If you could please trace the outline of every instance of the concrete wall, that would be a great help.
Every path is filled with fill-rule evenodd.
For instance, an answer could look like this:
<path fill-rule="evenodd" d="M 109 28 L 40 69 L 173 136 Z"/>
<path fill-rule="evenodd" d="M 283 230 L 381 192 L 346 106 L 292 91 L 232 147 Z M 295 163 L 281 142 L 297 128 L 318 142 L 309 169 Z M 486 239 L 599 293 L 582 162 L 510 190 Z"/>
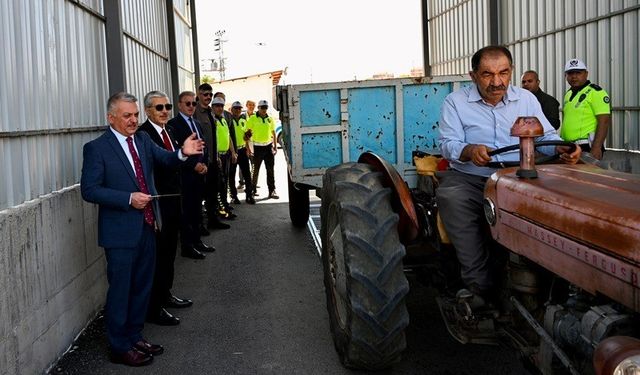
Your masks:
<path fill-rule="evenodd" d="M 104 303 L 107 285 L 104 252 L 97 245 L 97 208 L 83 201 L 78 184 L 0 212 L 0 374 L 32 374 L 41 373 L 65 351 L 75 337 L 95 315 Z"/>

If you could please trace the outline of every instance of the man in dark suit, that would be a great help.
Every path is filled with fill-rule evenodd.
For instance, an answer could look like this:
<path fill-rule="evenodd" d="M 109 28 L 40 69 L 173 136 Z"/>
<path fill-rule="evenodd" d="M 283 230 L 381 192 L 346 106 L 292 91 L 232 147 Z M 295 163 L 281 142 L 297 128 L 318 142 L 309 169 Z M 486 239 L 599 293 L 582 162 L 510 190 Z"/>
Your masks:
<path fill-rule="evenodd" d="M 178 168 L 167 168 L 157 164 L 154 168 L 154 182 L 159 194 L 169 196 L 159 199 L 160 212 L 163 219 L 162 229 L 156 233 L 156 265 L 152 290 L 147 315 L 147 321 L 155 324 L 168 326 L 180 324 L 180 320 L 165 309 L 165 307 L 183 308 L 193 305 L 191 300 L 178 298 L 171 293 L 174 277 L 174 265 L 180 225 L 181 206 L 180 197 L 180 177 Z M 171 152 L 177 150 L 178 146 L 170 129 L 165 126 L 168 120 L 172 107 L 166 94 L 159 91 L 150 91 L 143 100 L 145 112 L 148 118 L 140 127 L 138 132 L 145 132 L 159 146 Z"/>
<path fill-rule="evenodd" d="M 182 205 L 181 237 L 181 255 L 194 259 L 205 259 L 205 252 L 212 252 L 216 249 L 206 245 L 201 241 L 200 227 L 202 211 L 202 205 L 205 182 L 204 178 L 208 170 L 207 166 L 208 152 L 215 152 L 215 147 L 207 144 L 203 155 L 197 158 L 191 158 L 181 166 Z M 179 148 L 188 137 L 193 136 L 201 140 L 203 139 L 203 131 L 199 123 L 193 116 L 197 104 L 195 100 L 195 92 L 185 91 L 178 96 L 178 105 L 179 113 L 167 123 L 167 127 L 172 130 Z"/>
<path fill-rule="evenodd" d="M 107 117 L 110 127 L 103 135 L 84 145 L 81 184 L 81 192 L 85 201 L 99 204 L 98 231 L 98 244 L 104 248 L 107 262 L 107 276 L 109 284 L 105 312 L 108 339 L 111 347 L 111 361 L 132 366 L 150 365 L 154 356 L 163 353 L 163 346 L 151 344 L 144 339 L 142 334 L 153 278 L 155 262 L 155 230 L 162 227 L 162 223 L 154 180 L 153 167 L 156 163 L 175 168 L 190 155 L 202 154 L 203 143 L 193 137 L 184 142 L 183 148 L 177 152 L 168 152 L 159 147 L 144 133 L 136 134 L 139 111 L 136 98 L 130 94 L 121 92 L 110 97 L 107 104 Z"/>
<path fill-rule="evenodd" d="M 553 97 L 543 91 L 540 87 L 540 80 L 537 72 L 533 70 L 528 70 L 521 76 L 521 87 L 533 93 L 536 97 L 541 105 L 543 113 L 551 124 L 556 130 L 560 128 L 559 102 Z"/>

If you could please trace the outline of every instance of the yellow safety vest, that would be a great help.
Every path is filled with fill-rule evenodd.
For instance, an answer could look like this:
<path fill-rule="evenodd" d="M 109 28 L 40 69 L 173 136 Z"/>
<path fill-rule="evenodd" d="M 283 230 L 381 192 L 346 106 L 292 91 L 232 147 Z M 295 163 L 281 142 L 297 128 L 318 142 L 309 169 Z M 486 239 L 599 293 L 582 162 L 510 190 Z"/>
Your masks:
<path fill-rule="evenodd" d="M 216 127 L 217 147 L 217 152 L 222 153 L 229 151 L 230 145 L 230 134 L 228 126 L 226 120 L 223 118 L 219 119 L 215 119 Z"/>
<path fill-rule="evenodd" d="M 256 113 L 247 120 L 247 128 L 252 131 L 252 140 L 255 145 L 260 146 L 264 146 L 272 144 L 273 140 L 272 134 L 275 132 L 275 121 L 269 115 L 265 118 L 258 117 Z"/>
<path fill-rule="evenodd" d="M 610 99 L 606 91 L 599 86 L 593 83 L 589 84 L 572 97 L 573 91 L 569 90 L 564 94 L 563 109 L 563 121 L 560 130 L 560 135 L 563 140 L 572 142 L 575 141 L 588 139 L 591 133 L 595 133 L 597 126 L 596 115 L 611 114 Z"/>
<path fill-rule="evenodd" d="M 233 127 L 235 132 L 237 147 L 239 149 L 245 146 L 244 136 L 247 128 L 246 121 L 245 119 L 241 117 L 241 118 L 237 119 L 233 119 L 234 125 Z"/>

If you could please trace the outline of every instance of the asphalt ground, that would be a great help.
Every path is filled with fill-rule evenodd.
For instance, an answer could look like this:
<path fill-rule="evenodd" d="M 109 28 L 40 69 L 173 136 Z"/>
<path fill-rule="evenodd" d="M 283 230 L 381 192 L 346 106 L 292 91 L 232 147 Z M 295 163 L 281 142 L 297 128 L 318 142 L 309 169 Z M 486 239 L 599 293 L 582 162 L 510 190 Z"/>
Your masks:
<path fill-rule="evenodd" d="M 236 205 L 237 220 L 231 221 L 231 230 L 215 231 L 203 241 L 218 248 L 204 260 L 193 260 L 177 256 L 176 275 L 173 291 L 176 296 L 194 299 L 192 308 L 170 310 L 181 318 L 181 324 L 173 328 L 147 324 L 143 333 L 150 342 L 162 344 L 166 352 L 155 358 L 152 365 L 141 368 L 131 368 L 110 363 L 108 357 L 108 346 L 102 316 L 95 319 L 73 345 L 71 350 L 52 367 L 50 374 L 366 374 L 343 368 L 333 347 L 326 308 L 321 263 L 308 230 L 291 227 L 286 199 L 286 166 L 280 149 L 277 156 L 277 185 L 281 200 L 263 200 L 267 193 L 264 169 L 261 173 L 258 205 Z M 512 349 L 505 347 L 458 344 L 448 335 L 434 300 L 435 292 L 416 282 L 413 276 L 409 275 L 412 290 L 406 301 L 412 321 L 406 332 L 408 347 L 401 362 L 389 370 L 377 374 L 424 374 L 445 375 L 498 374 L 503 375 L 527 373 Z"/>

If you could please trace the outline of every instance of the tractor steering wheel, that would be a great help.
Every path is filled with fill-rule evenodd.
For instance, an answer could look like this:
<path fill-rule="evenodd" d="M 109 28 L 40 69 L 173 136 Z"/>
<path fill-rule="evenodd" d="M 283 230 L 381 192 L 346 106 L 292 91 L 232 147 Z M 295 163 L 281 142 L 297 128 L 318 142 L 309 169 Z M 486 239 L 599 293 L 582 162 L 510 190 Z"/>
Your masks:
<path fill-rule="evenodd" d="M 534 143 L 534 148 L 546 146 L 570 146 L 569 154 L 575 151 L 577 146 L 573 143 L 564 141 L 554 140 L 552 141 L 538 141 Z M 505 168 L 519 166 L 521 162 L 517 161 L 506 161 L 504 162 L 490 162 L 485 165 L 486 167 L 495 168 Z M 559 159 L 560 155 L 557 153 L 553 155 L 542 156 L 535 159 L 535 165 L 542 164 L 546 164 L 551 163 Z M 510 151 L 517 150 L 521 147 L 518 143 L 510 146 L 499 148 L 489 152 L 488 155 L 493 156 Z"/>

